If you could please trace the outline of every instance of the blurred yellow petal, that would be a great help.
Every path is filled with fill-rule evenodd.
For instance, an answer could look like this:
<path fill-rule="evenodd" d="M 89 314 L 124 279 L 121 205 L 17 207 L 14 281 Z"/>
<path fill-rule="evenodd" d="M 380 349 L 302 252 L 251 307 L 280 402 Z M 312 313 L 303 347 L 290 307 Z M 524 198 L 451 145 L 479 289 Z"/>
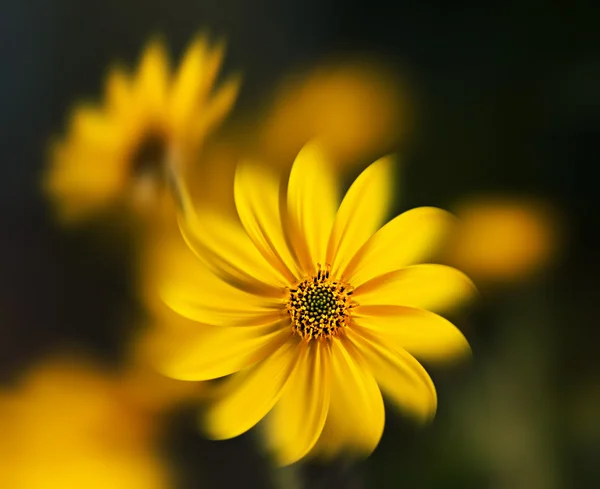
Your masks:
<path fill-rule="evenodd" d="M 99 109 L 89 105 L 84 104 L 76 106 L 73 112 L 70 124 L 74 140 L 80 146 L 82 142 L 92 147 L 107 150 L 107 148 L 117 148 L 123 140 L 123 136 L 119 133 L 119 128 L 114 125 L 109 117 Z"/>
<path fill-rule="evenodd" d="M 242 227 L 225 216 L 219 216 L 207 210 L 203 212 L 201 216 L 190 212 L 180 219 L 180 225 L 184 238 L 188 244 L 197 254 L 215 273 L 232 286 L 248 292 L 269 297 L 283 297 L 286 282 L 264 258 L 256 248 Z"/>
<path fill-rule="evenodd" d="M 476 294 L 476 289 L 473 283 L 463 272 L 447 266 L 432 264 L 420 264 L 399 269 L 374 278 L 362 284 L 354 290 L 354 298 L 361 306 L 374 305 L 396 305 L 438 311 L 444 311 L 465 303 L 472 299 Z"/>
<path fill-rule="evenodd" d="M 169 72 L 168 56 L 163 44 L 158 41 L 153 41 L 146 47 L 139 65 L 137 77 L 135 81 L 137 90 L 137 94 L 140 98 L 139 103 L 143 105 L 152 115 L 162 114 L 166 103 L 167 88 Z"/>
<path fill-rule="evenodd" d="M 413 356 L 403 350 L 395 350 L 386 344 L 385 340 L 374 337 L 363 336 L 355 329 L 348 329 L 348 338 L 362 354 L 384 394 L 403 412 L 409 413 L 417 420 L 423 422 L 430 420 L 434 416 L 437 406 L 437 396 L 433 382 L 425 370 Z"/>
<path fill-rule="evenodd" d="M 201 117 L 194 125 L 194 137 L 200 139 L 206 136 L 215 127 L 221 123 L 231 110 L 237 98 L 241 84 L 241 76 L 233 76 L 223 83 L 207 101 Z"/>
<path fill-rule="evenodd" d="M 251 162 L 243 162 L 238 165 L 235 175 L 234 190 L 236 207 L 242 224 L 254 244 L 273 267 L 280 272 L 285 279 L 291 283 L 297 280 L 298 272 L 295 262 L 289 250 L 282 231 L 280 209 L 280 179 L 265 167 Z"/>
<path fill-rule="evenodd" d="M 435 252 L 443 240 L 447 237 L 452 226 L 456 220 L 451 214 L 438 208 L 430 207 L 421 207 L 407 211 L 390 221 L 372 236 L 360 249 L 352 259 L 344 271 L 342 276 L 356 287 L 373 278 L 398 269 L 421 262 Z"/>
<path fill-rule="evenodd" d="M 337 275 L 339 270 L 343 269 L 358 250 L 384 223 L 392 195 L 391 181 L 393 177 L 391 168 L 392 162 L 391 157 L 385 157 L 370 165 L 354 182 L 346 194 L 340 206 L 336 216 L 327 251 L 327 263 L 331 265 L 333 274 Z"/>
<path fill-rule="evenodd" d="M 210 380 L 237 372 L 262 360 L 279 348 L 290 338 L 289 320 L 281 320 L 276 323 L 263 326 L 229 328 L 203 325 L 197 325 L 197 330 L 186 331 L 181 337 L 170 340 L 172 344 L 166 345 L 165 361 L 161 362 L 160 370 L 166 375 L 181 380 Z"/>
<path fill-rule="evenodd" d="M 405 350 L 416 357 L 430 361 L 440 361 L 457 359 L 470 353 L 470 347 L 462 332 L 446 319 L 429 311 L 396 305 L 374 306 L 359 306 L 353 315 L 354 329 L 357 325 L 371 332 L 370 338 L 374 338 L 373 333 L 380 339 L 381 343 L 397 351 Z M 364 331 L 360 334 L 368 336 Z"/>
<path fill-rule="evenodd" d="M 328 458 L 332 458 L 342 453 L 347 453 L 351 455 L 369 456 L 378 444 L 383 432 L 385 419 L 385 413 L 383 401 L 379 388 L 367 365 L 363 364 L 362 358 L 351 343 L 342 337 L 339 341 L 331 342 L 332 379 L 331 384 L 331 397 L 329 413 L 321 436 L 310 455 Z"/>
<path fill-rule="evenodd" d="M 293 164 L 290 175 L 287 196 L 287 206 L 290 219 L 299 232 L 298 239 L 303 238 L 305 243 L 297 242 L 293 243 L 299 256 L 303 255 L 302 250 L 298 251 L 301 246 L 307 246 L 310 259 L 310 263 L 302 263 L 305 273 L 315 272 L 317 264 L 326 265 L 326 248 L 333 224 L 339 200 L 337 184 L 332 171 L 332 166 L 324 150 L 316 143 L 310 143 L 301 150 Z"/>
<path fill-rule="evenodd" d="M 241 372 L 228 381 L 227 393 L 209 408 L 204 424 L 207 432 L 213 439 L 227 439 L 240 435 L 254 426 L 270 411 L 280 398 L 283 390 L 297 364 L 298 355 L 297 348 L 297 342 L 289 341 L 261 362 Z"/>
<path fill-rule="evenodd" d="M 125 70 L 117 66 L 110 71 L 106 84 L 106 94 L 107 110 L 111 112 L 119 115 L 127 112 L 132 103 L 132 91 L 131 82 Z"/>
<path fill-rule="evenodd" d="M 329 405 L 331 378 L 331 371 L 328 344 L 319 342 L 312 345 L 301 343 L 297 366 L 284 390 L 281 398 L 266 419 L 267 427 L 270 431 L 271 448 L 279 465 L 289 465 L 304 457 L 312 448 L 321 434 L 327 416 Z"/>
<path fill-rule="evenodd" d="M 224 49 L 224 45 L 218 45 L 215 49 L 210 50 L 206 36 L 200 35 L 195 38 L 185 53 L 179 69 L 175 75 L 173 85 L 170 102 L 171 117 L 176 128 L 180 128 L 190 123 L 194 115 L 196 107 L 205 100 L 215 80 L 222 60 Z"/>

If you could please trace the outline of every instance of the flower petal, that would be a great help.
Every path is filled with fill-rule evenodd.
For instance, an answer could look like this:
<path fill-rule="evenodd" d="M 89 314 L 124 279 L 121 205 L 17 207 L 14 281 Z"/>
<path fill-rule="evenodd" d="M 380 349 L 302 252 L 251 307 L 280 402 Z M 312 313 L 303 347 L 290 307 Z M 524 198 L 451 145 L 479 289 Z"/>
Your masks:
<path fill-rule="evenodd" d="M 288 284 L 263 257 L 254 245 L 242 227 L 225 217 L 206 211 L 200 216 L 188 207 L 186 214 L 179 219 L 181 232 L 190 248 L 220 277 L 231 285 L 239 289 L 251 293 L 271 297 L 283 297 L 285 288 Z"/>
<path fill-rule="evenodd" d="M 123 116 L 129 110 L 131 110 L 131 83 L 127 74 L 121 67 L 115 67 L 109 73 L 106 84 L 106 94 L 107 110 L 114 114 Z"/>
<path fill-rule="evenodd" d="M 263 325 L 281 319 L 285 313 L 283 302 L 280 304 L 276 303 L 269 307 L 267 302 L 261 302 L 261 297 L 245 293 L 227 285 L 210 288 L 206 284 L 196 288 L 192 282 L 180 282 L 168 281 L 162 284 L 159 292 L 161 298 L 168 306 L 179 314 L 191 320 L 209 325 L 226 327 Z"/>
<path fill-rule="evenodd" d="M 302 261 L 305 273 L 315 273 L 317 264 L 325 265 L 327 244 L 333 224 L 339 200 L 337 186 L 332 170 L 332 164 L 321 147 L 315 143 L 310 143 L 302 148 L 295 160 L 291 170 L 287 193 L 287 208 L 292 226 L 296 231 L 293 244 L 298 256 Z M 303 244 L 307 248 L 308 258 L 301 248 Z"/>
<path fill-rule="evenodd" d="M 206 414 L 204 425 L 207 432 L 213 439 L 226 439 L 235 437 L 245 432 L 254 426 L 268 413 L 281 397 L 282 392 L 297 364 L 298 353 L 297 342 L 289 341 L 280 348 L 261 362 L 237 374 L 227 382 L 225 388 L 226 394 L 211 406 Z"/>
<path fill-rule="evenodd" d="M 148 45 L 143 54 L 140 62 L 137 75 L 134 83 L 139 97 L 138 103 L 149 111 L 154 115 L 161 114 L 165 106 L 169 69 L 168 57 L 163 44 L 157 41 L 153 41 Z"/>
<path fill-rule="evenodd" d="M 176 312 L 193 321 L 219 326 L 236 326 L 263 325 L 277 321 L 285 313 L 283 309 L 283 300 L 249 293 L 230 285 L 217 275 L 198 258 L 186 244 L 177 229 L 157 236 L 150 241 L 145 251 L 145 274 L 143 278 L 143 288 L 146 297 L 151 297 L 153 302 L 156 295 L 160 296 L 159 302 L 165 302 Z"/>
<path fill-rule="evenodd" d="M 262 360 L 279 348 L 289 339 L 291 332 L 288 321 L 280 321 L 270 325 L 241 328 L 214 327 L 195 323 L 193 328 L 189 328 L 185 331 L 179 331 L 175 336 L 171 330 L 165 336 L 165 342 L 162 355 L 163 359 L 160 363 L 160 370 L 166 376 L 182 380 L 191 380 L 198 381 L 214 379 L 237 372 Z"/>
<path fill-rule="evenodd" d="M 354 455 L 367 456 L 376 448 L 383 432 L 385 420 L 385 413 L 383 401 L 379 388 L 372 374 L 354 345 L 343 337 L 338 341 L 331 342 L 332 368 L 331 397 L 329 413 L 321 437 L 310 454 L 318 457 L 331 458 L 343 452 Z"/>
<path fill-rule="evenodd" d="M 437 396 L 433 382 L 425 370 L 414 357 L 403 350 L 393 350 L 376 337 L 359 334 L 360 328 L 351 328 L 347 330 L 348 338 L 362 354 L 381 389 L 399 409 L 411 415 L 421 422 L 425 422 L 434 416 L 437 404 Z"/>
<path fill-rule="evenodd" d="M 383 224 L 391 198 L 391 183 L 392 179 L 391 170 L 392 161 L 391 157 L 384 157 L 372 164 L 359 175 L 346 194 L 336 215 L 327 251 L 327 263 L 331 264 L 334 277 L 345 267 L 358 250 Z"/>
<path fill-rule="evenodd" d="M 342 274 L 346 280 L 351 282 L 354 286 L 358 286 L 375 277 L 406 266 L 422 262 L 432 253 L 446 236 L 456 219 L 449 213 L 435 207 L 421 207 L 407 211 L 390 221 L 372 236 L 360 249 L 352 259 Z"/>
<path fill-rule="evenodd" d="M 447 266 L 434 264 L 421 264 L 399 269 L 376 277 L 362 284 L 354 290 L 354 298 L 361 306 L 372 305 L 396 305 L 436 311 L 443 311 L 472 299 L 476 293 L 476 288 L 470 279 L 463 273 L 453 268 Z"/>
<path fill-rule="evenodd" d="M 281 398 L 266 419 L 270 445 L 274 452 L 274 456 L 280 465 L 288 465 L 297 461 L 306 455 L 316 443 L 324 426 L 329 406 L 331 379 L 330 354 L 327 344 L 319 342 L 314 342 L 310 345 L 304 342 L 300 346 L 300 352 L 297 366 L 284 390 Z"/>
<path fill-rule="evenodd" d="M 193 132 L 195 139 L 200 139 L 206 136 L 213 129 L 220 124 L 231 110 L 237 98 L 241 84 L 241 77 L 235 74 L 225 81 L 207 101 L 202 111 L 202 116 L 194 125 Z"/>
<path fill-rule="evenodd" d="M 224 52 L 224 44 L 219 44 L 213 49 L 209 48 L 206 36 L 199 35 L 194 40 L 185 53 L 182 61 L 174 79 L 170 102 L 171 116 L 176 130 L 182 130 L 186 127 L 197 112 L 198 105 L 206 99 L 218 74 Z"/>
<path fill-rule="evenodd" d="M 387 306 L 359 306 L 353 312 L 353 319 L 355 324 L 381 339 L 381 342 L 397 351 L 405 350 L 416 357 L 426 360 L 439 361 L 455 359 L 470 354 L 469 344 L 459 329 L 446 319 L 426 310 L 400 306 L 389 305 Z M 363 335 L 370 335 L 366 331 Z"/>
<path fill-rule="evenodd" d="M 267 261 L 290 283 L 294 283 L 299 276 L 295 262 L 288 248 L 283 232 L 279 208 L 280 190 L 280 180 L 264 166 L 250 162 L 241 162 L 236 169 L 234 187 L 235 202 L 240 220 L 250 238 Z"/>

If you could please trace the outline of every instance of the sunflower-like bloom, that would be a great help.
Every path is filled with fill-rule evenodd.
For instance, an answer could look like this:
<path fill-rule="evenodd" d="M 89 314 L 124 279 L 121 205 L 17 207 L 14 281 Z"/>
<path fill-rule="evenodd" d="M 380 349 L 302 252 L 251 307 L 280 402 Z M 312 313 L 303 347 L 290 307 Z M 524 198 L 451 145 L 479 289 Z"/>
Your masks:
<path fill-rule="evenodd" d="M 103 104 L 80 104 L 73 110 L 66 138 L 54 142 L 51 152 L 51 164 L 44 180 L 44 187 L 56 207 L 59 217 L 66 221 L 81 219 L 99 211 L 125 204 L 131 210 L 154 210 L 154 204 L 163 194 L 165 168 L 170 149 L 174 147 L 194 153 L 207 135 L 226 116 L 235 100 L 239 85 L 239 77 L 232 77 L 216 90 L 212 90 L 225 51 L 222 44 L 211 46 L 204 37 L 199 37 L 188 48 L 178 69 L 172 73 L 164 46 L 158 41 L 151 42 L 144 51 L 136 73 L 131 75 L 121 67 L 113 68 L 107 78 Z"/>
<path fill-rule="evenodd" d="M 430 310 L 442 310 L 471 296 L 475 288 L 465 274 L 444 265 L 420 264 L 444 236 L 454 218 L 440 208 L 422 207 L 405 212 L 383 226 L 393 191 L 390 157 L 379 159 L 359 176 L 339 203 L 337 183 L 324 151 L 313 142 L 302 149 L 294 162 L 286 189 L 268 169 L 252 162 L 240 163 L 236 171 L 233 191 L 241 225 L 185 205 L 181 226 L 185 239 L 207 266 L 206 273 L 190 274 L 188 266 L 169 267 L 172 276 L 165 278 L 160 290 L 164 300 L 179 313 L 196 321 L 197 340 L 190 336 L 173 348 L 173 354 L 163 367 L 165 374 L 187 380 L 208 380 L 236 373 L 224 381 L 216 401 L 209 406 L 204 423 L 209 436 L 224 440 L 246 432 L 263 419 L 269 447 L 280 464 L 291 464 L 308 454 L 323 457 L 345 453 L 368 455 L 378 444 L 384 425 L 383 393 L 393 404 L 422 422 L 434 416 L 437 403 L 435 385 L 415 357 L 433 361 L 455 359 L 470 351 L 466 339 L 453 324 Z"/>

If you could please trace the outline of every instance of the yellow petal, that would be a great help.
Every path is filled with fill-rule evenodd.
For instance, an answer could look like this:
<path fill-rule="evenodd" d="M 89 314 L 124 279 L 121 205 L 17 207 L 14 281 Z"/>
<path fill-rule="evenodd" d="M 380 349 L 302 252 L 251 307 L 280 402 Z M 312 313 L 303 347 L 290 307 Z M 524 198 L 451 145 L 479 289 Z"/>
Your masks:
<path fill-rule="evenodd" d="M 289 465 L 304 457 L 312 448 L 321 434 L 327 415 L 329 404 L 331 378 L 330 363 L 330 354 L 327 343 L 313 342 L 313 344 L 302 343 L 297 366 L 284 390 L 281 398 L 266 419 L 269 439 L 275 458 L 280 465 Z"/>
<path fill-rule="evenodd" d="M 226 439 L 235 437 L 247 431 L 259 422 L 272 408 L 280 398 L 284 388 L 297 363 L 298 353 L 297 342 L 289 341 L 280 348 L 261 362 L 241 372 L 228 381 L 225 389 L 227 393 L 210 407 L 206 414 L 204 425 L 207 432 L 213 439 Z"/>
<path fill-rule="evenodd" d="M 179 314 L 191 320 L 215 326 L 231 327 L 236 326 L 252 326 L 263 325 L 281 319 L 285 314 L 283 301 L 270 305 L 265 301 L 261 301 L 262 297 L 251 295 L 230 287 L 216 287 L 212 290 L 205 285 L 196 287 L 193 282 L 185 282 L 165 281 L 160 288 L 160 296 L 167 305 Z"/>
<path fill-rule="evenodd" d="M 160 369 L 163 374 L 181 380 L 210 380 L 237 372 L 262 360 L 282 346 L 289 339 L 291 332 L 288 322 L 280 321 L 273 324 L 242 328 L 215 327 L 199 324 L 194 328 L 174 336 L 172 332 L 165 336 L 165 342 Z"/>
<path fill-rule="evenodd" d="M 228 79 L 207 101 L 195 125 L 194 134 L 195 140 L 200 140 L 208 134 L 213 129 L 221 123 L 231 110 L 237 98 L 241 83 L 241 76 L 233 76 Z"/>
<path fill-rule="evenodd" d="M 309 263 L 303 263 L 304 271 L 308 273 L 315 272 L 317 264 L 326 265 L 326 249 L 338 204 L 338 190 L 332 170 L 332 164 L 323 150 L 317 143 L 309 143 L 301 150 L 295 160 L 290 173 L 287 196 L 287 207 L 291 224 L 298 232 L 295 236 L 296 240 L 293 244 L 299 257 L 305 257 L 301 246 L 306 245 L 308 252 Z"/>
<path fill-rule="evenodd" d="M 121 67 L 115 67 L 110 72 L 107 79 L 106 88 L 106 98 L 108 111 L 115 114 L 121 114 L 131 109 L 131 83 L 127 74 Z"/>
<path fill-rule="evenodd" d="M 251 162 L 243 162 L 238 165 L 235 175 L 234 192 L 236 206 L 240 220 L 250 238 L 267 261 L 290 283 L 294 283 L 299 276 L 295 262 L 289 250 L 283 234 L 280 212 L 280 180 L 265 167 Z"/>
<path fill-rule="evenodd" d="M 168 56 L 162 43 L 158 41 L 152 41 L 146 48 L 141 59 L 135 83 L 139 103 L 144 107 L 153 115 L 162 114 L 165 106 L 169 69 Z"/>
<path fill-rule="evenodd" d="M 201 35 L 196 37 L 187 50 L 176 74 L 174 80 L 170 103 L 171 116 L 177 129 L 180 130 L 190 123 L 192 119 L 198 112 L 200 105 L 206 98 L 211 89 L 220 67 L 224 51 L 224 45 L 220 44 L 214 49 L 209 49 L 208 42 L 205 36 Z"/>
<path fill-rule="evenodd" d="M 354 286 L 358 286 L 375 277 L 407 266 L 422 262 L 432 254 L 447 235 L 455 219 L 451 214 L 438 208 L 428 207 L 421 207 L 407 211 L 390 221 L 372 236 L 361 248 L 352 259 L 342 274 L 346 280 L 351 282 Z"/>
<path fill-rule="evenodd" d="M 434 416 L 437 405 L 437 397 L 434 385 L 426 371 L 415 358 L 403 350 L 394 350 L 376 337 L 367 337 L 359 334 L 359 328 L 353 328 L 347 330 L 349 340 L 353 343 L 363 356 L 383 392 L 398 408 L 422 422 L 429 420 Z"/>
<path fill-rule="evenodd" d="M 88 152 L 91 146 L 94 150 L 105 151 L 112 150 L 120 145 L 123 140 L 123 136 L 120 132 L 121 128 L 112 121 L 110 117 L 96 107 L 85 104 L 75 106 L 70 122 L 70 131 L 72 136 L 71 143 L 74 146 L 80 145 L 87 146 Z"/>
<path fill-rule="evenodd" d="M 368 456 L 378 444 L 384 429 L 385 415 L 383 400 L 378 386 L 368 367 L 352 343 L 343 337 L 338 341 L 331 342 L 332 366 L 331 399 L 329 413 L 321 437 L 310 454 L 319 457 L 332 458 L 343 453 L 362 456 Z"/>
<path fill-rule="evenodd" d="M 476 288 L 470 279 L 463 273 L 453 268 L 447 266 L 434 264 L 422 264 L 399 269 L 371 279 L 355 289 L 354 298 L 361 306 L 370 305 L 396 305 L 431 310 L 438 312 L 447 310 L 464 303 L 473 298 L 476 293 Z"/>
<path fill-rule="evenodd" d="M 274 322 L 285 315 L 283 300 L 265 297 L 245 292 L 230 285 L 212 272 L 192 251 L 186 244 L 177 228 L 159 233 L 147 242 L 144 255 L 143 296 L 146 301 L 146 306 L 152 310 L 157 306 L 158 311 L 162 311 L 165 303 L 180 315 L 193 321 L 218 326 L 237 326 L 262 325 Z"/>
<path fill-rule="evenodd" d="M 391 198 L 392 183 L 391 167 L 392 161 L 390 157 L 385 157 L 375 162 L 362 172 L 349 189 L 342 202 L 336 216 L 327 251 L 327 261 L 332 267 L 332 273 L 335 277 L 343 269 L 358 250 L 382 225 L 386 216 Z"/>
<path fill-rule="evenodd" d="M 363 335 L 372 338 L 379 338 L 383 344 L 394 350 L 399 351 L 405 350 L 415 357 L 430 361 L 446 361 L 456 359 L 469 354 L 470 350 L 469 344 L 459 329 L 444 318 L 429 311 L 400 306 L 365 306 L 357 307 L 353 313 L 353 322 L 368 331 L 359 330 Z"/>
<path fill-rule="evenodd" d="M 180 226 L 183 236 L 190 247 L 222 280 L 239 289 L 250 293 L 277 298 L 283 297 L 285 288 L 288 284 L 264 258 L 254 245 L 242 227 L 224 216 L 219 216 L 207 210 L 200 216 L 189 210 L 180 220 Z"/>

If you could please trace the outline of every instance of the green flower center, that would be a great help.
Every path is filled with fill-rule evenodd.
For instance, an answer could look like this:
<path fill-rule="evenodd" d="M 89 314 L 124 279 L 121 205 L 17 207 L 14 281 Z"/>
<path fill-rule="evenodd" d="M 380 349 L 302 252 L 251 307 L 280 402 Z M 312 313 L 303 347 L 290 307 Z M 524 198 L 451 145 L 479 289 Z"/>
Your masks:
<path fill-rule="evenodd" d="M 352 289 L 350 285 L 340 281 L 330 279 L 329 270 L 319 270 L 315 276 L 307 278 L 290 291 L 286 307 L 291 320 L 293 330 L 303 339 L 328 338 L 339 335 L 342 330 L 347 326 L 350 316 L 350 310 L 355 304 L 351 301 Z"/>

